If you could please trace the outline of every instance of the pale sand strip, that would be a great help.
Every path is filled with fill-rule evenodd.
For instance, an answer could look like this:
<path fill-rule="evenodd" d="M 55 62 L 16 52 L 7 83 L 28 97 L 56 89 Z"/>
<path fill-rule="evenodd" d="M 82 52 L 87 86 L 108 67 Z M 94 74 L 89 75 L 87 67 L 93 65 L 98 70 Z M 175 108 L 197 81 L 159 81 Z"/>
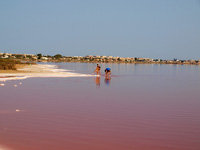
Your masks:
<path fill-rule="evenodd" d="M 0 145 L 0 150 L 12 150 L 10 149 L 9 149 Z"/>
<path fill-rule="evenodd" d="M 56 65 L 47 65 L 39 64 L 37 65 L 31 65 L 23 66 L 25 67 L 17 70 L 18 71 L 10 72 L 1 72 L 0 75 L 0 81 L 14 80 L 27 79 L 25 78 L 36 77 L 90 77 L 95 75 L 85 74 L 83 74 L 70 72 L 70 70 L 60 69 L 58 69 Z"/>

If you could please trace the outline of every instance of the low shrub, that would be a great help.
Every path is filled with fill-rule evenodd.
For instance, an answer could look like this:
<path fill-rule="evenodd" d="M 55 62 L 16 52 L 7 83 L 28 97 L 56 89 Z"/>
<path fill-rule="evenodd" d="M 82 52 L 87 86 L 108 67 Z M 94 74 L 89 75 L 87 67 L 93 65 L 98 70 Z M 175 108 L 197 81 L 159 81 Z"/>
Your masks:
<path fill-rule="evenodd" d="M 0 70 L 16 70 L 16 64 L 24 64 L 22 62 L 8 59 L 0 59 Z"/>

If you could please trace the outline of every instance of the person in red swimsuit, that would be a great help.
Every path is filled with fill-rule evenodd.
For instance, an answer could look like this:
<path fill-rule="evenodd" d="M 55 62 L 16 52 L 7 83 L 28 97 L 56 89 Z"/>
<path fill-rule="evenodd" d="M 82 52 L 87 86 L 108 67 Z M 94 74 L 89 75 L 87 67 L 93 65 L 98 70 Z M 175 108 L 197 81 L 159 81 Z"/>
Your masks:
<path fill-rule="evenodd" d="M 100 75 L 101 66 L 100 68 L 99 64 L 97 64 L 97 66 L 94 72 L 92 73 L 95 73 L 95 71 L 97 75 Z"/>

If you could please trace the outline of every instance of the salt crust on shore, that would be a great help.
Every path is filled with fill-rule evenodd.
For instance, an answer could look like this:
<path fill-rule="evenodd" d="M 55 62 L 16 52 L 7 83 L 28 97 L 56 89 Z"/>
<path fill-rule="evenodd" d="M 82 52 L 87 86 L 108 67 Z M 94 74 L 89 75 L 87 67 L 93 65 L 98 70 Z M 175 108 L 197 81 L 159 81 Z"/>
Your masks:
<path fill-rule="evenodd" d="M 60 69 L 55 65 L 39 64 L 38 65 L 34 65 L 26 66 L 22 69 L 18 69 L 19 72 L 15 73 L 0 73 L 0 81 L 15 80 L 19 80 L 34 77 L 90 77 L 95 75 L 86 74 L 82 74 L 70 72 L 70 70 Z"/>

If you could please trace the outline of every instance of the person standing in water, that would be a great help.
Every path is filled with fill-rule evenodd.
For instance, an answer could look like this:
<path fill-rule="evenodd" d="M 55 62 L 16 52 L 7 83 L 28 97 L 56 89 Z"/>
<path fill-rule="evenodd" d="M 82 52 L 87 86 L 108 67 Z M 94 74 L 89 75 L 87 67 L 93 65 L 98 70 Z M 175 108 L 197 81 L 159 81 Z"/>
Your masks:
<path fill-rule="evenodd" d="M 95 73 L 95 71 L 97 75 L 100 75 L 101 66 L 100 68 L 99 64 L 97 64 L 97 66 L 94 72 L 92 73 Z"/>

